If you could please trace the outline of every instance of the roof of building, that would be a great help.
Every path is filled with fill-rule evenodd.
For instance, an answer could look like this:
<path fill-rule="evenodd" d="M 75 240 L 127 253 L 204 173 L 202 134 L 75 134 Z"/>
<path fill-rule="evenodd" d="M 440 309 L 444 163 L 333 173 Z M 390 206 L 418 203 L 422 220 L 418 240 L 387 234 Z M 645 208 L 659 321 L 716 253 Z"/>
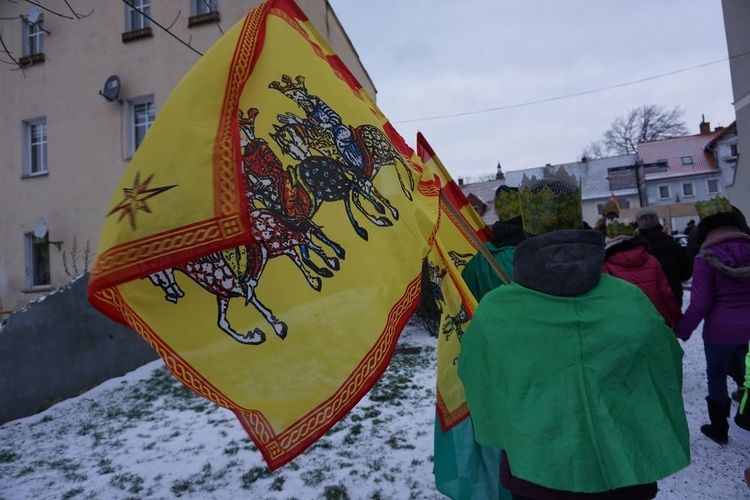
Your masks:
<path fill-rule="evenodd" d="M 462 185 L 462 190 L 466 194 L 472 193 L 484 201 L 489 202 L 494 199 L 494 193 L 498 186 L 502 184 L 514 187 L 520 186 L 524 174 L 529 177 L 534 176 L 541 178 L 547 173 L 555 173 L 562 165 L 570 173 L 576 176 L 581 182 L 583 200 L 590 200 L 610 197 L 612 193 L 619 196 L 637 194 L 637 186 L 614 189 L 610 188 L 610 169 L 622 168 L 626 170 L 635 168 L 636 162 L 636 154 L 619 156 L 555 165 L 505 172 L 505 181 L 495 180 L 478 183 Z"/>
<path fill-rule="evenodd" d="M 707 148 L 718 136 L 722 135 L 722 130 L 707 133 L 648 142 L 638 144 L 638 155 L 643 162 L 646 181 L 711 173 L 716 173 L 718 169 L 715 163 L 713 155 Z M 689 157 L 692 163 L 684 164 L 683 159 Z M 657 166 L 663 165 L 666 160 L 666 168 Z"/>

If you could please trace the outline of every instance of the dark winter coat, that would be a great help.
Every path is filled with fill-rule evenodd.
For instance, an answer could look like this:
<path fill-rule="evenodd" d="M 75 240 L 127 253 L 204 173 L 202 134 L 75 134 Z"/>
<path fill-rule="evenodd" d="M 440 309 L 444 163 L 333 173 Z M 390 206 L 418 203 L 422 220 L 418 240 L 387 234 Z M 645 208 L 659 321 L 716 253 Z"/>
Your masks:
<path fill-rule="evenodd" d="M 655 257 L 659 262 L 666 277 L 677 303 L 681 308 L 683 295 L 682 282 L 690 279 L 692 271 L 692 264 L 685 249 L 672 237 L 663 232 L 663 226 L 657 225 L 639 230 L 639 238 L 645 241 L 647 252 Z"/>
<path fill-rule="evenodd" d="M 682 316 L 681 310 L 678 305 L 660 265 L 656 258 L 649 254 L 641 241 L 630 239 L 607 248 L 605 260 L 601 271 L 629 282 L 637 286 L 647 295 L 651 302 L 663 317 L 668 325 L 672 327 L 678 323 Z"/>
<path fill-rule="evenodd" d="M 750 236 L 735 227 L 720 227 L 708 233 L 694 262 L 694 268 L 690 304 L 682 320 L 674 330 L 680 338 L 687 339 L 700 322 L 704 319 L 703 338 L 705 342 L 714 344 L 737 345 L 750 342 L 750 271 Z"/>

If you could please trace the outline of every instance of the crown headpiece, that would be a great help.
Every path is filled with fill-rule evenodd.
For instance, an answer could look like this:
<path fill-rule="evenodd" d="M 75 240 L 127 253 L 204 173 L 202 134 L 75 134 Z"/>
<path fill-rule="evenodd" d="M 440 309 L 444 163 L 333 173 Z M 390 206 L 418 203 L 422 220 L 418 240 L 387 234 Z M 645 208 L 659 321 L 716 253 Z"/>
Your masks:
<path fill-rule="evenodd" d="M 606 229 L 607 237 L 611 239 L 617 238 L 619 236 L 634 236 L 634 229 L 632 225 L 628 223 L 625 223 L 615 220 L 607 225 Z"/>
<path fill-rule="evenodd" d="M 494 199 L 494 206 L 500 222 L 505 222 L 515 218 L 521 215 L 519 192 L 517 188 L 513 188 L 502 186 L 496 191 L 496 195 Z"/>
<path fill-rule="evenodd" d="M 572 229 L 579 228 L 582 224 L 581 187 L 575 176 L 567 172 L 564 167 L 560 167 L 555 174 L 548 175 L 541 179 L 537 179 L 534 175 L 530 179 L 524 174 L 519 192 L 520 202 L 524 231 L 534 235 L 538 235 L 561 229 Z"/>
<path fill-rule="evenodd" d="M 297 90 L 307 91 L 305 84 L 305 80 L 304 76 L 300 75 L 296 76 L 294 80 L 288 75 L 284 74 L 282 77 L 281 82 L 277 81 L 274 81 L 269 84 L 269 88 L 272 88 L 278 90 L 283 93 L 285 93 Z"/>
<path fill-rule="evenodd" d="M 728 199 L 720 195 L 708 201 L 700 201 L 696 202 L 695 207 L 700 220 L 712 215 L 719 213 L 732 213 L 733 209 Z"/>

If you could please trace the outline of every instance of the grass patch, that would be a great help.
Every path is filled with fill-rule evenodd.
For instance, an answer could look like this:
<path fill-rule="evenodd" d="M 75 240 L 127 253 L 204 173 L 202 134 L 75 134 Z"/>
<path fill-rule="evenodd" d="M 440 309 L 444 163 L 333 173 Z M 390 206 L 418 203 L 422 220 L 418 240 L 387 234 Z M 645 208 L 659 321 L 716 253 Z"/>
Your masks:
<path fill-rule="evenodd" d="M 100 475 L 110 474 L 116 471 L 115 470 L 110 459 L 101 458 L 97 464 L 98 468 L 97 473 Z"/>
<path fill-rule="evenodd" d="M 340 484 L 336 485 L 326 486 L 324 490 L 324 498 L 327 500 L 349 500 L 350 498 L 348 494 L 345 486 Z"/>
<path fill-rule="evenodd" d="M 355 424 L 348 428 L 349 432 L 343 440 L 343 444 L 347 445 L 351 445 L 355 444 L 358 440 L 358 436 L 360 436 L 362 432 L 362 424 Z"/>
<path fill-rule="evenodd" d="M 66 458 L 51 462 L 47 465 L 54 469 L 60 470 L 65 478 L 70 481 L 85 481 L 88 477 L 84 474 L 77 473 L 80 467 L 80 464 L 75 463 L 70 459 Z"/>
<path fill-rule="evenodd" d="M 170 489 L 174 495 L 178 497 L 185 493 L 194 493 L 199 491 L 208 492 L 213 492 L 226 485 L 222 480 L 230 469 L 223 469 L 216 473 L 213 472 L 212 467 L 210 463 L 206 463 L 200 472 L 182 480 L 178 480 L 174 481 Z"/>
<path fill-rule="evenodd" d="M 144 479 L 137 475 L 130 473 L 123 473 L 115 475 L 111 478 L 110 483 L 112 486 L 119 490 L 135 494 L 140 493 L 143 489 Z"/>
<path fill-rule="evenodd" d="M 271 490 L 276 491 L 282 491 L 285 482 L 285 478 L 282 476 L 278 476 L 276 477 L 275 477 L 270 487 Z"/>
<path fill-rule="evenodd" d="M 325 478 L 325 472 L 321 469 L 317 469 L 303 472 L 300 476 L 306 486 L 310 487 L 320 485 Z"/>
<path fill-rule="evenodd" d="M 0 463 L 10 463 L 15 461 L 19 459 L 20 455 L 8 449 L 0 450 Z"/>
<path fill-rule="evenodd" d="M 256 481 L 269 477 L 273 473 L 266 467 L 261 466 L 257 466 L 252 468 L 241 476 L 241 485 L 243 489 L 249 489 L 253 486 Z"/>
<path fill-rule="evenodd" d="M 60 497 L 64 500 L 67 500 L 75 497 L 79 495 L 84 492 L 84 488 L 83 487 L 79 487 L 67 491 Z"/>

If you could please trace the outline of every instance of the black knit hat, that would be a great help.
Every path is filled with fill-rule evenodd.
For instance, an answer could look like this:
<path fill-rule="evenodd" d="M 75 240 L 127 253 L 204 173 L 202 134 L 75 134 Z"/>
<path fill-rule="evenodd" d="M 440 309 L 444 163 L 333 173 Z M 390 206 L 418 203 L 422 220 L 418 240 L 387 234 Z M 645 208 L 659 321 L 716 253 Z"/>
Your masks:
<path fill-rule="evenodd" d="M 744 216 L 740 210 L 732 205 L 732 213 L 723 212 L 717 213 L 706 217 L 700 220 L 697 227 L 697 245 L 701 246 L 710 232 L 721 227 L 735 227 L 750 235 L 750 229 L 747 224 Z"/>

